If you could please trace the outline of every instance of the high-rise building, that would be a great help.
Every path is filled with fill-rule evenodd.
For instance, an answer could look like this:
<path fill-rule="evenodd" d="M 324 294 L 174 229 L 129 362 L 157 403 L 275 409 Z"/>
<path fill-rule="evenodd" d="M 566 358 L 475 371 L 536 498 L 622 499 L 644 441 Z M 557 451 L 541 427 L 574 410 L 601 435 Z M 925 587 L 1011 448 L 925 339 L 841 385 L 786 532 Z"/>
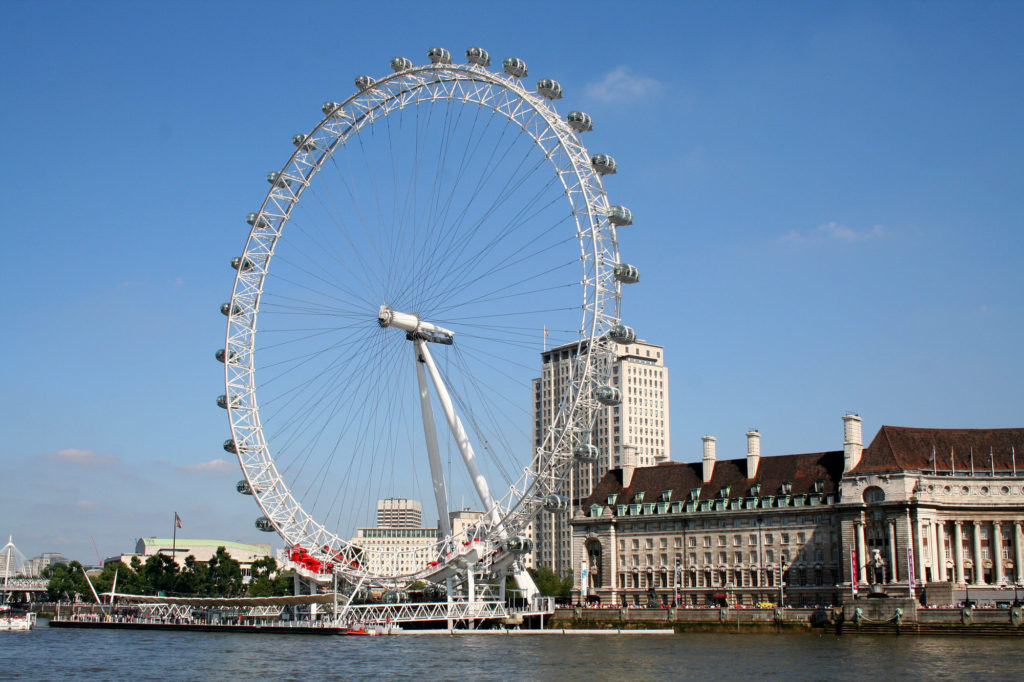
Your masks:
<path fill-rule="evenodd" d="M 422 505 L 420 501 L 402 498 L 390 498 L 377 501 L 377 527 L 396 528 L 422 528 Z"/>
<path fill-rule="evenodd" d="M 611 385 L 619 389 L 622 399 L 619 405 L 602 408 L 597 419 L 591 441 L 600 451 L 596 460 L 575 464 L 560 493 L 571 501 L 571 509 L 565 512 L 542 512 L 532 525 L 531 532 L 535 547 L 530 559 L 533 566 L 549 566 L 563 576 L 572 566 L 569 519 L 572 513 L 607 471 L 614 468 L 652 466 L 670 460 L 670 437 L 668 368 L 664 365 L 664 347 L 639 341 L 615 346 L 610 369 Z M 532 382 L 533 398 L 533 446 L 539 447 L 557 412 L 560 398 L 566 390 L 576 359 L 577 344 L 568 344 L 542 352 L 542 375 Z"/>
<path fill-rule="evenodd" d="M 438 532 L 437 528 L 422 528 L 422 505 L 420 501 L 402 498 L 389 498 L 377 500 L 377 527 L 357 529 L 357 535 L 352 540 L 353 544 L 367 551 L 363 559 L 363 566 L 371 573 L 394 575 L 409 573 L 421 569 L 432 559 Z"/>

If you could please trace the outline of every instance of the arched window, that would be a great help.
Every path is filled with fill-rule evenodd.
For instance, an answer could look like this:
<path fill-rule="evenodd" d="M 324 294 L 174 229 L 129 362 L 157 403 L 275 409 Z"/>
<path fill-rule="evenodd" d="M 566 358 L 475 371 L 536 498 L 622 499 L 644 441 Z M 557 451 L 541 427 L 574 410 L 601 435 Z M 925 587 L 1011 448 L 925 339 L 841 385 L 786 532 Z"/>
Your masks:
<path fill-rule="evenodd" d="M 876 503 L 884 501 L 885 497 L 884 491 L 880 488 L 876 486 L 870 486 L 864 491 L 863 498 L 864 502 L 869 504 L 872 503 Z"/>

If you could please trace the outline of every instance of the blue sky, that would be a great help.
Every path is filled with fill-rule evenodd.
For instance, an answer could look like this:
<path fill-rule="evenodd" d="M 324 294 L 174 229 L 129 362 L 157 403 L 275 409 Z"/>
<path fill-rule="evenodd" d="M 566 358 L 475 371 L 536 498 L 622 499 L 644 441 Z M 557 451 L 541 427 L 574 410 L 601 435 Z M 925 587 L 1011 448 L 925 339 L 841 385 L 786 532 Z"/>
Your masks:
<path fill-rule="evenodd" d="M 720 457 L 741 456 L 747 428 L 760 428 L 767 455 L 842 448 L 841 414 L 861 413 L 867 439 L 883 424 L 946 427 L 1021 427 L 1024 318 L 1020 224 L 1024 179 L 1024 10 L 1018 3 L 587 3 L 504 3 L 491 10 L 486 3 L 133 3 L 9 2 L 0 34 L 4 62 L 0 181 L 3 215 L 0 405 L 0 527 L 27 555 L 56 550 L 87 561 L 105 555 L 131 550 L 134 537 L 169 534 L 175 509 L 184 517 L 186 535 L 265 542 L 252 525 L 256 506 L 232 490 L 240 472 L 220 448 L 228 424 L 212 401 L 224 389 L 213 351 L 222 345 L 224 320 L 217 310 L 233 283 L 228 263 L 245 241 L 244 217 L 266 193 L 265 173 L 284 164 L 291 136 L 317 122 L 321 101 L 347 97 L 356 74 L 383 74 L 397 54 L 422 62 L 431 45 L 447 46 L 457 58 L 469 44 L 524 58 L 532 76 L 557 78 L 567 91 L 559 109 L 584 108 L 596 122 L 587 147 L 616 156 L 620 172 L 606 182 L 612 201 L 631 207 L 637 221 L 621 235 L 623 257 L 641 267 L 643 281 L 626 292 L 623 316 L 646 340 L 664 345 L 671 374 L 672 459 L 698 460 L 702 434 L 718 436 Z"/>

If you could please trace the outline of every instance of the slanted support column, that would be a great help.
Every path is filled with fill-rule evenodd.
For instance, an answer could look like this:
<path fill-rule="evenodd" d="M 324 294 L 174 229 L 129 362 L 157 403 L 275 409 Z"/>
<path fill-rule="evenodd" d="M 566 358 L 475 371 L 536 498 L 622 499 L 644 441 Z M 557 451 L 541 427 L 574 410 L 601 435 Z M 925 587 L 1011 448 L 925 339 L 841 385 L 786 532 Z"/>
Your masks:
<path fill-rule="evenodd" d="M 859 582 L 863 584 L 867 582 L 866 564 L 867 563 L 865 538 L 864 533 L 864 520 L 858 519 L 855 523 L 857 550 L 857 569 Z"/>
<path fill-rule="evenodd" d="M 1001 521 L 992 521 L 993 536 L 990 545 L 993 564 L 993 584 L 998 585 L 1003 584 L 1002 546 Z"/>
<path fill-rule="evenodd" d="M 954 530 L 953 547 L 955 578 L 956 583 L 961 584 L 965 582 L 963 547 L 963 532 L 962 521 L 956 520 L 954 523 Z"/>
<path fill-rule="evenodd" d="M 974 584 L 980 585 L 985 584 L 984 577 L 984 569 L 982 561 L 980 529 L 981 523 L 977 519 L 972 522 L 973 528 L 973 546 Z"/>

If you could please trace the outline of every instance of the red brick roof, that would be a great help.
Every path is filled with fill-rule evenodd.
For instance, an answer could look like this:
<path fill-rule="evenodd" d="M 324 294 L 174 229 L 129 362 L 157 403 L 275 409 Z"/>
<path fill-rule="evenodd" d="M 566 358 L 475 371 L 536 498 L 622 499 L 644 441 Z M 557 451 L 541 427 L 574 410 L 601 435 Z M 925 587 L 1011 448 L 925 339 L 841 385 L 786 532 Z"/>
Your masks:
<path fill-rule="evenodd" d="M 711 482 L 702 484 L 702 463 L 667 463 L 635 469 L 630 487 L 622 488 L 622 471 L 618 469 L 608 471 L 598 483 L 591 495 L 580 504 L 585 507 L 595 504 L 605 505 L 609 494 L 618 493 L 618 504 L 632 503 L 637 492 L 645 491 L 644 502 L 659 502 L 662 491 L 672 489 L 671 501 L 687 500 L 691 489 L 701 487 L 700 500 L 718 497 L 721 490 L 729 486 L 729 498 L 746 497 L 754 484 L 761 484 L 760 496 L 778 495 L 784 482 L 792 483 L 791 494 L 796 495 L 814 491 L 814 481 L 823 480 L 822 493 L 835 493 L 843 466 L 843 451 L 760 457 L 756 479 L 747 479 L 747 458 L 716 461 Z"/>
<path fill-rule="evenodd" d="M 864 451 L 862 459 L 852 473 L 869 473 L 908 470 L 928 471 L 934 469 L 943 470 L 970 471 L 972 450 L 975 471 L 990 471 L 994 464 L 995 471 L 1011 471 L 1013 467 L 1013 454 L 1016 450 L 1017 472 L 1024 472 L 1024 428 L 994 429 L 941 429 L 882 426 L 871 443 Z M 991 450 L 992 456 L 991 464 L 989 457 Z"/>

